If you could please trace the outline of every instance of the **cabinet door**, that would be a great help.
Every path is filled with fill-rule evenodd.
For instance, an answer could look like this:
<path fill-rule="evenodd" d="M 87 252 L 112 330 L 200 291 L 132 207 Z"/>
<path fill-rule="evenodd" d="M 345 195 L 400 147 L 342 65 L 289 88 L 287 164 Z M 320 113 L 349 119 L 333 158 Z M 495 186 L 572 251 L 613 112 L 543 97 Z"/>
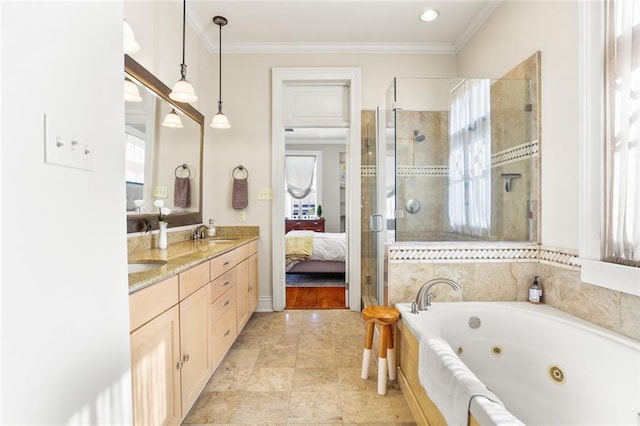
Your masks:
<path fill-rule="evenodd" d="M 135 331 L 130 336 L 131 348 L 133 408 L 133 425 L 178 425 L 181 419 L 180 382 L 180 373 L 177 366 L 180 355 L 179 348 L 179 328 L 178 307 L 174 306 Z"/>
<path fill-rule="evenodd" d="M 248 319 L 249 313 L 248 295 L 249 281 L 249 267 L 248 269 L 249 262 L 247 258 L 236 266 L 236 281 L 237 299 L 236 303 L 237 309 L 237 329 L 240 331 Z"/>
<path fill-rule="evenodd" d="M 206 285 L 180 303 L 180 338 L 182 362 L 181 374 L 182 386 L 182 410 L 186 413 L 193 404 L 208 381 L 211 371 L 211 363 L 208 356 L 208 329 L 210 309 L 209 292 L 209 285 Z"/>
<path fill-rule="evenodd" d="M 248 290 L 248 308 L 249 316 L 256 310 L 258 302 L 258 254 L 254 253 L 249 257 L 248 262 L 248 275 L 249 279 Z"/>

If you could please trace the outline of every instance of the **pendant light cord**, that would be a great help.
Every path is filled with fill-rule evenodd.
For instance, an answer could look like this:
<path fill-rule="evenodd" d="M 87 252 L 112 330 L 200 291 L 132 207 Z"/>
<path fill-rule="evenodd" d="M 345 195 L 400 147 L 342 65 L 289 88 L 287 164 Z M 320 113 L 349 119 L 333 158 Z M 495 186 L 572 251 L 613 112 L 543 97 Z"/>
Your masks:
<path fill-rule="evenodd" d="M 222 110 L 221 87 L 222 77 L 222 53 L 221 48 L 222 50 L 221 37 L 222 25 L 219 25 L 219 103 L 218 107 L 220 113 Z"/>
<path fill-rule="evenodd" d="M 184 80 L 186 78 L 186 74 L 185 53 L 185 38 L 186 28 L 185 30 L 186 24 L 186 0 L 183 0 L 183 27 L 182 54 L 181 75 Z"/>

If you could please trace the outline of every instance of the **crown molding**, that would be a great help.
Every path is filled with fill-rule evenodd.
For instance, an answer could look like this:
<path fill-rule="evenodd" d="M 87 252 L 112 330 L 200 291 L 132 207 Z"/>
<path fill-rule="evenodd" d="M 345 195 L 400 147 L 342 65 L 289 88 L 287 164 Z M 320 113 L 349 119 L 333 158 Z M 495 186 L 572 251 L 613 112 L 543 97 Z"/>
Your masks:
<path fill-rule="evenodd" d="M 476 17 L 467 28 L 461 35 L 453 44 L 455 52 L 458 53 L 462 49 L 499 5 L 502 0 L 496 0 L 492 2 L 487 2 L 482 8 Z"/>
<path fill-rule="evenodd" d="M 255 43 L 235 42 L 223 43 L 223 53 L 260 53 L 264 54 L 273 53 L 366 53 L 393 54 L 456 54 L 453 44 L 428 44 L 406 43 L 318 43 L 311 42 L 289 43 L 266 43 L 259 42 Z M 205 37 L 201 37 L 202 42 L 210 53 L 216 53 L 218 48 L 217 44 L 213 46 Z"/>

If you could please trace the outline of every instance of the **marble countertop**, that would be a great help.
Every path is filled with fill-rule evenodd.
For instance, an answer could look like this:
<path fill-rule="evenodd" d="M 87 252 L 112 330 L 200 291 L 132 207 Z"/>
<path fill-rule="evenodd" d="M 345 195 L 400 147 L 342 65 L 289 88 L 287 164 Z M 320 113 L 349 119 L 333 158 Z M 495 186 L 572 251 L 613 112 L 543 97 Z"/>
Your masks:
<path fill-rule="evenodd" d="M 230 238 L 220 237 L 209 239 L 184 241 L 168 245 L 167 249 L 161 250 L 156 248 L 137 251 L 129 254 L 128 259 L 129 264 L 134 263 L 163 263 L 162 266 L 145 271 L 128 274 L 129 294 L 176 275 L 203 262 L 225 253 L 259 238 L 258 236 L 235 236 Z"/>

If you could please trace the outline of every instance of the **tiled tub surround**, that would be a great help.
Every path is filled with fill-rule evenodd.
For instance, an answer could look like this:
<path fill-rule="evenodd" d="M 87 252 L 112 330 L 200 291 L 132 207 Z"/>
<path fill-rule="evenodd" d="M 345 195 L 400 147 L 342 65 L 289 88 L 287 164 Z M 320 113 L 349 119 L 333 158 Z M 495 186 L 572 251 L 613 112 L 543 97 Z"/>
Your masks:
<path fill-rule="evenodd" d="M 535 244 L 475 243 L 464 245 L 460 243 L 444 244 L 397 243 L 387 246 L 387 287 L 389 304 L 414 301 L 417 293 L 423 283 L 433 277 L 443 277 L 453 279 L 462 285 L 462 291 L 456 292 L 444 285 L 434 288 L 437 294 L 434 303 L 441 301 L 526 301 L 529 287 L 535 275 L 540 276 L 544 291 L 544 303 L 563 311 L 636 340 L 640 340 L 640 297 L 635 296 L 581 282 L 579 266 L 573 264 L 578 255 L 571 251 L 542 247 Z"/>

